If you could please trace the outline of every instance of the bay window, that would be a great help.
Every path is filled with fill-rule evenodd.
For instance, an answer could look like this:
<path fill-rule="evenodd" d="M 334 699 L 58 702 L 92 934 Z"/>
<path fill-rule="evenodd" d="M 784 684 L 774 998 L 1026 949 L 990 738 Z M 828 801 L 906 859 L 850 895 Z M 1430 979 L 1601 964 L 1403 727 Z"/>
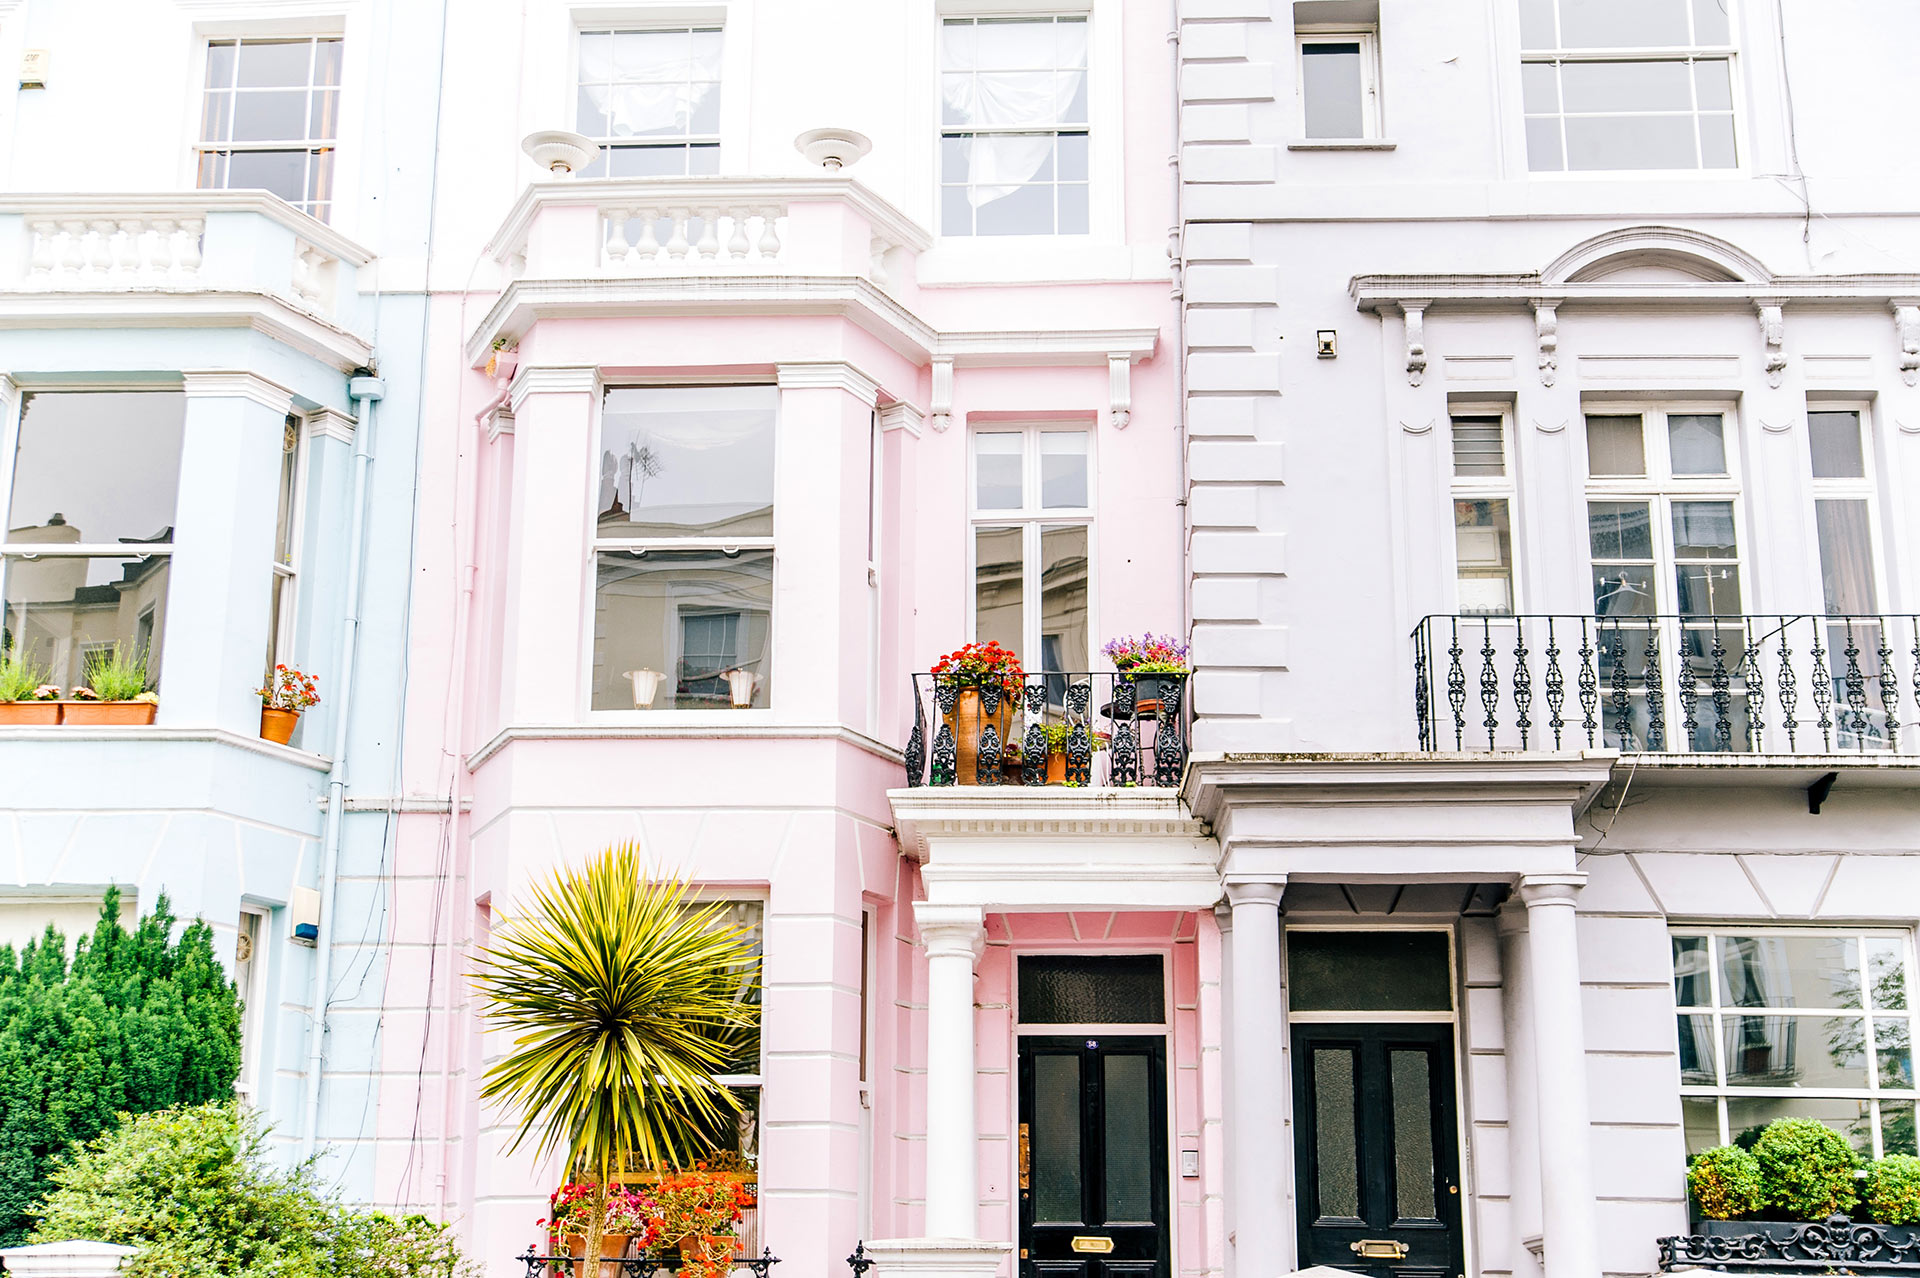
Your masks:
<path fill-rule="evenodd" d="M 948 236 L 999 235 L 1084 235 L 1089 231 L 1088 19 L 1082 16 L 947 18 L 941 28 L 940 234 Z"/>
<path fill-rule="evenodd" d="M 773 386 L 612 388 L 606 394 L 602 417 L 594 557 L 596 569 L 591 707 L 596 710 L 717 709 L 769 705 L 772 610 L 774 443 L 777 392 Z"/>
<path fill-rule="evenodd" d="M 96 654 L 144 655 L 151 680 L 159 680 L 185 413 L 184 396 L 169 392 L 49 392 L 28 394 L 23 402 L 11 469 L 4 540 L 0 540 L 0 577 L 4 577 L 4 642 L 47 670 L 50 680 L 67 689 L 85 682 L 88 661 Z"/>
<path fill-rule="evenodd" d="M 1589 0 L 1520 0 L 1522 96 L 1529 167 L 1535 172 L 1730 169 L 1736 167 L 1732 24 L 1726 0 L 1641 0 L 1600 4 Z"/>
<path fill-rule="evenodd" d="M 203 189 L 263 188 L 324 222 L 328 218 L 332 201 L 335 149 L 338 141 L 342 43 L 338 37 L 213 40 L 208 45 L 197 185 Z"/>
<path fill-rule="evenodd" d="M 644 177 L 710 174 L 719 172 L 722 31 L 714 26 L 664 29 L 582 31 L 578 46 L 576 129 L 600 144 L 600 153 L 582 177 Z"/>
<path fill-rule="evenodd" d="M 1865 929 L 1675 927 L 1672 939 L 1683 1118 L 1689 1154 L 1717 1144 L 1747 1140 L 1775 1118 L 1813 1118 L 1840 1131 L 1863 1156 L 1916 1153 L 1911 1010 L 1911 937 L 1904 931 Z"/>
<path fill-rule="evenodd" d="M 974 433 L 972 490 L 973 636 L 976 641 L 994 641 L 1020 654 L 1027 672 L 1074 672 L 1089 669 L 1089 576 L 1091 521 L 1089 434 L 1085 429 L 1050 426 L 995 427 Z"/>

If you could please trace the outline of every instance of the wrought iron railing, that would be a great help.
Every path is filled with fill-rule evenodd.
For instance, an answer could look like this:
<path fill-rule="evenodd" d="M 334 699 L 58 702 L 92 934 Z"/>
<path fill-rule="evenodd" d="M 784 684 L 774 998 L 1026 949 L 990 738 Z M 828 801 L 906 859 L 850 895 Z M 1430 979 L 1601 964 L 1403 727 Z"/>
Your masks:
<path fill-rule="evenodd" d="M 1847 1216 L 1835 1215 L 1823 1222 L 1794 1225 L 1781 1224 L 1733 1222 L 1726 1232 L 1665 1237 L 1658 1240 L 1660 1270 L 1708 1268 L 1722 1270 L 1836 1272 L 1920 1272 L 1920 1236 L 1910 1227 L 1854 1223 Z"/>
<path fill-rule="evenodd" d="M 1190 733 L 1187 673 L 1121 675 L 1113 672 L 1030 673 L 1010 684 L 963 685 L 929 674 L 913 675 L 913 724 L 905 754 L 907 785 L 963 785 L 1176 786 L 1186 763 Z"/>
<path fill-rule="evenodd" d="M 1785 754 L 1920 753 L 1920 624 L 1914 616 L 1773 615 L 1596 617 L 1583 615 L 1429 616 L 1412 633 L 1415 710 L 1422 750 L 1617 748 L 1629 752 L 1737 752 Z"/>
<path fill-rule="evenodd" d="M 618 1266 L 611 1272 L 621 1278 L 655 1278 L 677 1272 L 685 1259 L 677 1254 L 603 1257 L 601 1268 L 589 1267 L 585 1258 L 564 1254 L 538 1255 L 530 1244 L 526 1252 L 513 1258 L 524 1265 L 526 1278 L 611 1278 L 604 1267 Z M 738 1256 L 733 1259 L 731 1272 L 749 1271 L 757 1278 L 769 1278 L 771 1268 L 781 1260 L 764 1247 L 760 1257 Z"/>

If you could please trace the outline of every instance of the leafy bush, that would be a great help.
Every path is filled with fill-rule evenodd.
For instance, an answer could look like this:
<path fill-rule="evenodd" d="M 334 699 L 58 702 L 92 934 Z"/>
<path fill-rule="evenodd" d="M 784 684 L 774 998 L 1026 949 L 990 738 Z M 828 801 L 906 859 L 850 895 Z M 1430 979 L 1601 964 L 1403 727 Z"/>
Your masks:
<path fill-rule="evenodd" d="M 1831 1214 L 1850 1210 L 1858 1200 L 1854 1174 L 1860 1160 L 1846 1139 L 1833 1129 L 1815 1120 L 1787 1118 L 1768 1124 L 1751 1151 L 1759 1166 L 1767 1206 L 1797 1221 L 1821 1221 Z"/>
<path fill-rule="evenodd" d="M 475 1271 L 463 1262 L 446 1228 L 417 1215 L 403 1219 L 347 1209 L 318 1190 L 310 1166 L 284 1172 L 274 1165 L 265 1147 L 266 1133 L 256 1116 L 229 1100 L 134 1117 L 76 1151 L 55 1170 L 35 1242 L 87 1238 L 139 1248 L 122 1273 L 135 1278 L 393 1278 L 467 1278 Z"/>
<path fill-rule="evenodd" d="M 113 1125 L 121 1112 L 141 1113 L 231 1095 L 240 1062 L 240 1011 L 236 992 L 215 956 L 210 928 L 197 921 L 172 940 L 174 921 L 164 894 L 131 934 L 121 926 L 118 890 L 107 891 L 95 931 L 80 940 L 69 965 L 64 937 L 53 927 L 18 954 L 0 945 L 0 1247 L 24 1241 L 31 1205 L 46 1193 L 48 1164 L 76 1141 L 89 1140 Z"/>
<path fill-rule="evenodd" d="M 1730 1220 L 1752 1215 L 1763 1206 L 1762 1176 L 1760 1166 L 1753 1154 L 1735 1145 L 1726 1145 L 1703 1151 L 1690 1162 L 1687 1178 L 1688 1188 L 1703 1217 L 1715 1220 Z"/>
<path fill-rule="evenodd" d="M 1886 1224 L 1920 1224 L 1920 1158 L 1909 1155 L 1889 1155 L 1871 1163 L 1867 1172 L 1865 1198 L 1874 1220 Z"/>
<path fill-rule="evenodd" d="M 86 685 L 100 701 L 125 701 L 137 699 L 149 690 L 148 652 L 144 648 L 124 654 L 116 643 L 112 648 L 94 654 L 87 659 L 85 670 Z"/>
<path fill-rule="evenodd" d="M 50 669 L 14 647 L 0 648 L 0 702 L 19 702 L 40 699 L 40 691 L 51 678 Z"/>

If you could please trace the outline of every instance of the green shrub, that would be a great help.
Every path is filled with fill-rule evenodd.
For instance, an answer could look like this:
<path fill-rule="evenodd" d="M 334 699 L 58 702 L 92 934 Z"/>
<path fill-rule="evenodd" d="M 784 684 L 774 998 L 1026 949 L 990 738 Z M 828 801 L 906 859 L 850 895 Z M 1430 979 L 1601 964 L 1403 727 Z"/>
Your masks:
<path fill-rule="evenodd" d="M 1869 1164 L 1866 1180 L 1865 1199 L 1875 1221 L 1886 1224 L 1920 1224 L 1920 1158 L 1909 1155 L 1889 1155 Z"/>
<path fill-rule="evenodd" d="M 253 1113 L 228 1100 L 133 1117 L 73 1153 L 54 1173 L 35 1242 L 87 1238 L 139 1248 L 122 1273 L 131 1278 L 466 1278 L 474 1272 L 461 1258 L 446 1228 L 417 1215 L 401 1219 L 346 1208 L 319 1191 L 310 1166 L 288 1171 L 278 1169 L 265 1147 L 267 1134 Z"/>
<path fill-rule="evenodd" d="M 1770 1122 L 1753 1146 L 1753 1154 L 1759 1166 L 1767 1207 L 1798 1221 L 1819 1221 L 1834 1213 L 1849 1211 L 1858 1200 L 1854 1173 L 1860 1161 L 1848 1141 L 1833 1129 L 1815 1120 L 1788 1118 Z"/>
<path fill-rule="evenodd" d="M 1730 1220 L 1749 1216 L 1761 1209 L 1764 1200 L 1760 1165 L 1753 1154 L 1733 1144 L 1705 1150 L 1690 1161 L 1687 1178 L 1688 1188 L 1703 1218 L 1717 1220 Z"/>
<path fill-rule="evenodd" d="M 14 647 L 0 648 L 0 702 L 18 702 L 35 700 L 41 687 L 49 683 L 51 676 L 50 669 Z"/>
<path fill-rule="evenodd" d="M 143 648 L 124 655 L 117 644 L 111 648 L 94 654 L 86 661 L 85 676 L 87 686 L 101 701 L 126 701 L 135 699 L 148 691 L 150 684 L 147 651 Z"/>
<path fill-rule="evenodd" d="M 116 1116 L 231 1096 L 240 1061 L 240 1011 L 237 995 L 215 956 L 210 928 L 197 921 L 172 940 L 174 921 L 164 894 L 131 934 L 121 926 L 118 890 L 107 891 L 95 931 L 80 940 L 69 964 L 64 937 L 53 927 L 17 955 L 0 945 L 0 1247 L 24 1242 L 31 1206 L 46 1193 L 48 1165 L 75 1141 L 90 1140 L 115 1123 Z"/>

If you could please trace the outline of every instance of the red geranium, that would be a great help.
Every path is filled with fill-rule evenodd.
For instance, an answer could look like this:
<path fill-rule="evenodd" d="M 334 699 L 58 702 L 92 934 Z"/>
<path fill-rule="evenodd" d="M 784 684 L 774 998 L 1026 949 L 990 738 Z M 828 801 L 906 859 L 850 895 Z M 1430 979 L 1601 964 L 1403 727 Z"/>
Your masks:
<path fill-rule="evenodd" d="M 951 653 L 942 656 L 933 664 L 932 673 L 940 684 L 957 687 L 981 686 L 997 681 L 1009 696 L 1017 694 L 1024 680 L 1024 675 L 1017 655 L 994 641 L 968 643 Z"/>

